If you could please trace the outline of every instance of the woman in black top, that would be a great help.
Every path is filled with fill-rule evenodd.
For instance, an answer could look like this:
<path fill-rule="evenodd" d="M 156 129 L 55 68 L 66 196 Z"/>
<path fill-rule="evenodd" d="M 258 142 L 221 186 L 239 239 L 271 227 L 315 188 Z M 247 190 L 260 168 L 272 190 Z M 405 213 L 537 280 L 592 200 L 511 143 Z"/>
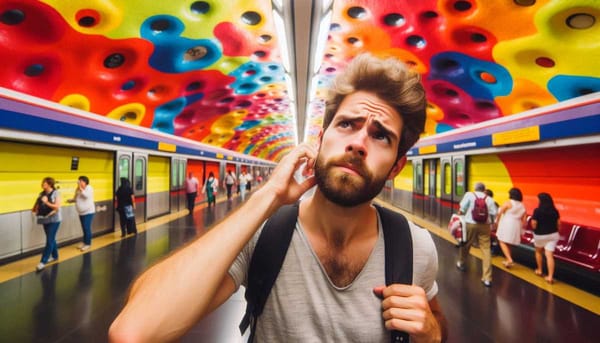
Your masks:
<path fill-rule="evenodd" d="M 537 268 L 534 272 L 538 275 L 542 276 L 542 266 L 543 258 L 542 253 L 545 252 L 547 263 L 548 274 L 545 279 L 549 283 L 553 283 L 553 276 L 555 268 L 553 253 L 559 238 L 558 230 L 560 225 L 559 213 L 555 207 L 551 196 L 547 193 L 538 193 L 539 205 L 534 211 L 531 219 L 531 225 L 534 230 L 534 239 L 535 253 Z"/>
<path fill-rule="evenodd" d="M 115 196 L 116 204 L 116 208 L 119 214 L 121 230 L 121 237 L 123 237 L 127 234 L 137 234 L 137 230 L 135 220 L 135 197 L 129 181 L 127 178 L 120 178 L 120 186 L 117 190 Z"/>

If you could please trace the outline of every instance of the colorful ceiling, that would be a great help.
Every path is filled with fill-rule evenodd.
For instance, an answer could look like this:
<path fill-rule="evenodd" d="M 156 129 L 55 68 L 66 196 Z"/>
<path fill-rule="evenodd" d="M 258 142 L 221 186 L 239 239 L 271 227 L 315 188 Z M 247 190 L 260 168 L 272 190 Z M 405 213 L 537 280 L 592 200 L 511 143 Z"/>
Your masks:
<path fill-rule="evenodd" d="M 0 0 L 0 87 L 8 88 L 118 120 L 270 160 L 277 160 L 304 137 L 297 137 L 295 93 L 308 91 L 289 87 L 300 76 L 293 73 L 297 68 L 284 66 L 284 56 L 293 57 L 311 50 L 279 51 L 283 33 L 275 24 L 274 8 L 294 32 L 310 34 L 311 27 L 290 26 L 291 19 L 278 6 L 289 6 L 294 1 L 243 0 L 172 1 L 112 0 Z M 600 0 L 448 0 L 392 1 L 361 0 L 307 1 L 303 4 L 316 6 L 312 12 L 318 20 L 332 10 L 322 64 L 313 78 L 314 97 L 309 103 L 307 113 L 296 113 L 307 120 L 309 139 L 314 139 L 320 125 L 326 88 L 352 57 L 365 50 L 383 56 L 393 55 L 402 59 L 422 74 L 429 102 L 426 134 L 430 135 L 548 105 L 600 90 Z"/>
<path fill-rule="evenodd" d="M 426 136 L 556 103 L 583 95 L 600 91 L 600 0 L 478 0 L 445 0 L 395 1 L 349 0 L 335 2 L 325 56 L 317 81 L 319 96 L 312 104 L 309 128 L 313 137 L 318 132 L 324 107 L 323 97 L 334 76 L 340 71 L 351 57 L 365 50 L 381 56 L 392 55 L 400 58 L 420 72 L 426 89 L 428 101 Z"/>

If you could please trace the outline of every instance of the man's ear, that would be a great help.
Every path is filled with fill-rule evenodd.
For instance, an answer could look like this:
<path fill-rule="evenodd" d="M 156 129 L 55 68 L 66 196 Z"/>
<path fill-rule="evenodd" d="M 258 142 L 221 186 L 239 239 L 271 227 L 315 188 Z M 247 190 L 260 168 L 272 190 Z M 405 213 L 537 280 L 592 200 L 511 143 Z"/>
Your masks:
<path fill-rule="evenodd" d="M 400 172 L 406 164 L 407 158 L 408 157 L 404 156 L 402 157 L 396 161 L 389 174 L 387 179 L 390 180 L 394 179 Z"/>

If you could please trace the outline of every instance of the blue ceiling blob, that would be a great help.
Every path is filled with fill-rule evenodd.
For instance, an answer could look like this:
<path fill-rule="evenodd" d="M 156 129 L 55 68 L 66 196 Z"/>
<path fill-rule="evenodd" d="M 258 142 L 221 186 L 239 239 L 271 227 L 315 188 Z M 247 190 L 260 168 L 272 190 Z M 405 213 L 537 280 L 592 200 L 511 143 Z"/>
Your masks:
<path fill-rule="evenodd" d="M 257 120 L 247 120 L 249 121 L 244 121 L 244 123 L 236 128 L 236 130 L 245 131 L 243 130 L 248 130 L 256 126 L 261 124 L 261 121 Z"/>
<path fill-rule="evenodd" d="M 558 75 L 549 80 L 548 85 L 548 89 L 557 100 L 562 101 L 576 97 L 596 92 L 600 92 L 600 78 L 581 76 Z"/>
<path fill-rule="evenodd" d="M 436 134 L 437 134 L 453 130 L 454 128 L 450 125 L 443 123 L 439 123 L 436 127 Z"/>
<path fill-rule="evenodd" d="M 480 60 L 464 54 L 453 52 L 444 52 L 432 57 L 431 62 L 431 71 L 429 77 L 430 80 L 445 80 L 462 89 L 473 98 L 491 100 L 498 96 L 504 96 L 510 94 L 513 84 L 510 73 L 503 67 L 495 63 Z M 482 75 L 491 75 L 491 77 L 485 77 Z"/>
<path fill-rule="evenodd" d="M 187 103 L 186 98 L 182 97 L 156 108 L 153 124 L 152 122 L 152 128 L 161 132 L 170 134 L 174 134 L 174 120 L 182 111 L 186 107 Z"/>
<path fill-rule="evenodd" d="M 163 72 L 170 73 L 179 73 L 197 70 L 206 68 L 216 62 L 222 55 L 222 49 L 217 45 L 216 41 L 208 39 L 192 39 L 181 37 L 180 36 L 184 29 L 183 23 L 176 17 L 165 15 L 149 17 L 142 25 L 141 30 L 142 37 L 152 42 L 155 48 L 150 58 L 149 63 L 152 67 Z"/>
<path fill-rule="evenodd" d="M 204 97 L 204 93 L 198 93 L 190 95 L 189 95 L 185 97 L 188 106 L 194 103 L 203 99 Z"/>
<path fill-rule="evenodd" d="M 285 82 L 284 74 L 285 75 L 284 69 L 279 64 L 271 63 L 249 62 L 242 65 L 238 68 L 230 73 L 229 76 L 236 78 L 235 82 L 231 84 L 235 94 L 246 95 L 254 93 L 261 89 L 266 85 Z"/>

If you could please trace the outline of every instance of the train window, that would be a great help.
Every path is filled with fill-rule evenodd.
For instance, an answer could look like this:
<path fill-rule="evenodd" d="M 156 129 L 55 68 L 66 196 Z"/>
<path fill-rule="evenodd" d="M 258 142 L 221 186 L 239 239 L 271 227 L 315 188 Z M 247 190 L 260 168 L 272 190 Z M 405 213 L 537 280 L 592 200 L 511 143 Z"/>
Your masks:
<path fill-rule="evenodd" d="M 171 189 L 177 189 L 178 185 L 178 174 L 179 164 L 179 160 L 175 159 L 171 159 Z"/>
<path fill-rule="evenodd" d="M 423 166 L 422 161 L 418 160 L 414 160 L 413 163 L 413 188 L 414 192 L 418 194 L 422 194 L 423 192 Z"/>
<path fill-rule="evenodd" d="M 460 197 L 464 196 L 465 190 L 465 168 L 464 159 L 456 159 L 458 160 L 454 160 L 454 167 L 455 169 L 454 178 L 455 188 L 454 186 L 455 192 L 455 196 Z"/>
<path fill-rule="evenodd" d="M 180 160 L 179 162 L 178 181 L 178 186 L 180 186 L 180 187 L 184 185 L 185 176 L 186 166 L 186 161 L 184 160 Z"/>
<path fill-rule="evenodd" d="M 424 163 L 423 180 L 423 184 L 429 186 L 430 180 L 430 166 L 429 161 L 427 161 Z M 429 190 L 430 190 L 429 187 L 424 187 L 423 192 L 424 195 L 430 195 Z"/>
<path fill-rule="evenodd" d="M 144 189 L 144 162 L 143 158 L 136 158 L 135 160 L 134 171 L 134 191 L 143 191 Z"/>
<path fill-rule="evenodd" d="M 130 169 L 130 157 L 128 156 L 121 156 L 119 157 L 118 166 L 118 179 L 124 178 L 129 179 Z"/>
<path fill-rule="evenodd" d="M 443 191 L 444 195 L 451 195 L 452 193 L 452 186 L 450 174 L 451 176 L 451 164 L 449 163 L 445 163 L 443 164 L 444 176 L 445 176 L 443 182 Z"/>

